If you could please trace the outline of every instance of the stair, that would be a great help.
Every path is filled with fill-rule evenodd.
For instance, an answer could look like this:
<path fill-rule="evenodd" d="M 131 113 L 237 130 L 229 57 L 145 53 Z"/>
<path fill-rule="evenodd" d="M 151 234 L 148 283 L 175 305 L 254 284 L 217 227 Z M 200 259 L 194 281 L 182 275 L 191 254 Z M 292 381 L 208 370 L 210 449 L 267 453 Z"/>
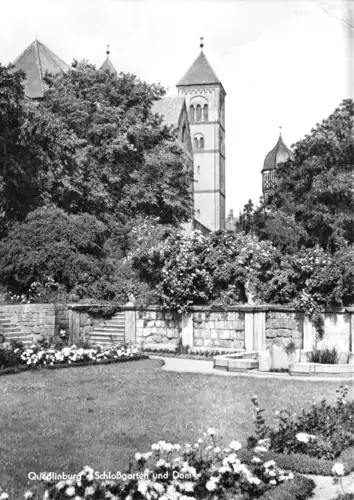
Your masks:
<path fill-rule="evenodd" d="M 4 334 L 6 342 L 13 340 L 19 341 L 26 345 L 32 345 L 32 337 L 25 334 L 22 330 L 22 328 L 13 323 L 0 311 L 0 333 Z"/>
<path fill-rule="evenodd" d="M 245 371 L 257 370 L 259 366 L 258 355 L 257 351 L 243 351 L 233 354 L 216 356 L 214 359 L 214 369 L 230 371 L 247 372 Z"/>
<path fill-rule="evenodd" d="M 101 324 L 95 327 L 89 334 L 89 342 L 104 346 L 110 346 L 119 344 L 123 344 L 125 340 L 125 319 L 124 312 L 120 312 L 115 314 L 111 319 L 105 321 Z"/>

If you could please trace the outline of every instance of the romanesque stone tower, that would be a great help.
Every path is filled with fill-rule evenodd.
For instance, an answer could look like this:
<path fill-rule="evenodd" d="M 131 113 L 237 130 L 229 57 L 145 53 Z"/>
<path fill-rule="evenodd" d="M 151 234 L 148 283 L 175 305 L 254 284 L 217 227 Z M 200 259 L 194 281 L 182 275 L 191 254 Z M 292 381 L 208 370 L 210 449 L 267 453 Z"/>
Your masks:
<path fill-rule="evenodd" d="M 194 193 L 195 219 L 212 231 L 225 228 L 225 99 L 226 93 L 221 82 L 210 65 L 203 51 L 203 43 L 200 44 L 201 52 L 187 72 L 177 84 L 178 93 L 185 97 L 188 110 L 193 147 L 195 184 Z"/>

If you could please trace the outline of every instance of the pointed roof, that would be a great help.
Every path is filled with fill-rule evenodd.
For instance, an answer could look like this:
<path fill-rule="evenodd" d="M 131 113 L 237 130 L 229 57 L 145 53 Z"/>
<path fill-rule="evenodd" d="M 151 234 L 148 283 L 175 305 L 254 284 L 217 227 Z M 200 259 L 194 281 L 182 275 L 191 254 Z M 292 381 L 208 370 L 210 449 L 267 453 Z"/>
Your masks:
<path fill-rule="evenodd" d="M 36 98 L 43 98 L 45 88 L 44 77 L 46 73 L 56 74 L 62 71 L 66 71 L 70 69 L 70 67 L 43 44 L 36 39 L 32 44 L 30 44 L 20 56 L 14 61 L 15 71 L 20 70 L 24 71 L 26 75 L 25 88 L 25 93 L 27 97 L 35 99 Z"/>
<path fill-rule="evenodd" d="M 110 74 L 114 74 L 115 76 L 117 73 L 117 72 L 110 60 L 108 54 L 105 60 L 100 68 L 100 70 L 105 71 L 109 71 Z"/>
<path fill-rule="evenodd" d="M 222 85 L 220 81 L 207 59 L 203 51 L 202 50 L 196 59 L 183 77 L 178 81 L 177 86 L 201 85 L 206 84 L 218 84 Z"/>
<path fill-rule="evenodd" d="M 263 167 L 262 172 L 265 170 L 271 170 L 276 169 L 278 164 L 286 162 L 289 158 L 292 159 L 293 155 L 292 151 L 287 147 L 283 141 L 281 134 L 280 135 L 278 141 L 274 148 L 267 154 L 265 158 Z"/>
<path fill-rule="evenodd" d="M 158 100 L 153 104 L 150 111 L 154 114 L 156 113 L 163 116 L 165 125 L 173 125 L 177 126 L 180 118 L 185 101 L 185 98 L 182 96 L 169 96 Z"/>

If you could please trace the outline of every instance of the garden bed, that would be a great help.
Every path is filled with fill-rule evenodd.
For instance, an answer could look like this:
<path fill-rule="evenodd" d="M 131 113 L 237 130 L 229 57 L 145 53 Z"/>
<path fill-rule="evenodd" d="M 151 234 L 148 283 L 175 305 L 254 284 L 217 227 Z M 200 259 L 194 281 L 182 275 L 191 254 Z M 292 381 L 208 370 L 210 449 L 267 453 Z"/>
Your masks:
<path fill-rule="evenodd" d="M 109 364 L 126 362 L 131 361 L 136 361 L 144 359 L 148 359 L 148 356 L 143 354 L 125 358 L 112 359 L 85 361 L 68 363 L 64 363 L 53 365 L 34 367 L 23 365 L 14 366 L 0 369 L 0 376 L 13 374 L 20 373 L 25 371 L 34 370 L 54 370 L 67 368 L 74 367 L 80 367 Z"/>
<path fill-rule="evenodd" d="M 213 362 L 214 360 L 215 355 L 211 356 L 200 355 L 190 354 L 181 354 L 170 352 L 164 353 L 160 351 L 142 351 L 144 355 L 148 356 L 148 357 L 152 356 L 155 357 L 164 358 L 169 357 L 167 358 L 187 359 L 191 359 L 207 361 Z"/>
<path fill-rule="evenodd" d="M 299 376 L 321 376 L 326 375 L 353 378 L 354 374 L 354 364 L 328 364 L 309 362 L 297 362 L 290 365 L 290 375 Z"/>

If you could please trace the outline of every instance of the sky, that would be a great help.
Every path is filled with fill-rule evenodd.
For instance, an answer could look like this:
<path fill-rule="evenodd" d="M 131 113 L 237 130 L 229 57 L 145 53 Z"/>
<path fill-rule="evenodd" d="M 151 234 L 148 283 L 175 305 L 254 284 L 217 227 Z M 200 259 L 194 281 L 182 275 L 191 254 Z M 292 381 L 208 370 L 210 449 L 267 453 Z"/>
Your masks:
<path fill-rule="evenodd" d="M 347 24 L 354 26 L 354 1 L 330 0 L 277 1 L 235 0 L 184 1 L 166 0 L 158 2 L 151 0 L 132 0 L 128 1 L 106 0 L 16 0 L 2 4 L 2 20 L 0 34 L 0 63 L 6 64 L 14 60 L 36 37 L 69 65 L 74 59 L 85 59 L 100 67 L 106 56 L 106 45 L 110 44 L 110 58 L 117 71 L 129 72 L 150 83 L 158 82 L 167 88 L 169 94 L 177 94 L 175 86 L 199 54 L 200 37 L 204 37 L 204 52 L 226 91 L 226 216 L 232 208 L 236 216 L 250 198 L 257 204 L 261 193 L 261 172 L 265 156 L 277 143 L 280 125 L 284 141 L 289 147 L 304 137 L 319 122 L 329 116 L 344 98 L 354 98 L 354 29 Z"/>

